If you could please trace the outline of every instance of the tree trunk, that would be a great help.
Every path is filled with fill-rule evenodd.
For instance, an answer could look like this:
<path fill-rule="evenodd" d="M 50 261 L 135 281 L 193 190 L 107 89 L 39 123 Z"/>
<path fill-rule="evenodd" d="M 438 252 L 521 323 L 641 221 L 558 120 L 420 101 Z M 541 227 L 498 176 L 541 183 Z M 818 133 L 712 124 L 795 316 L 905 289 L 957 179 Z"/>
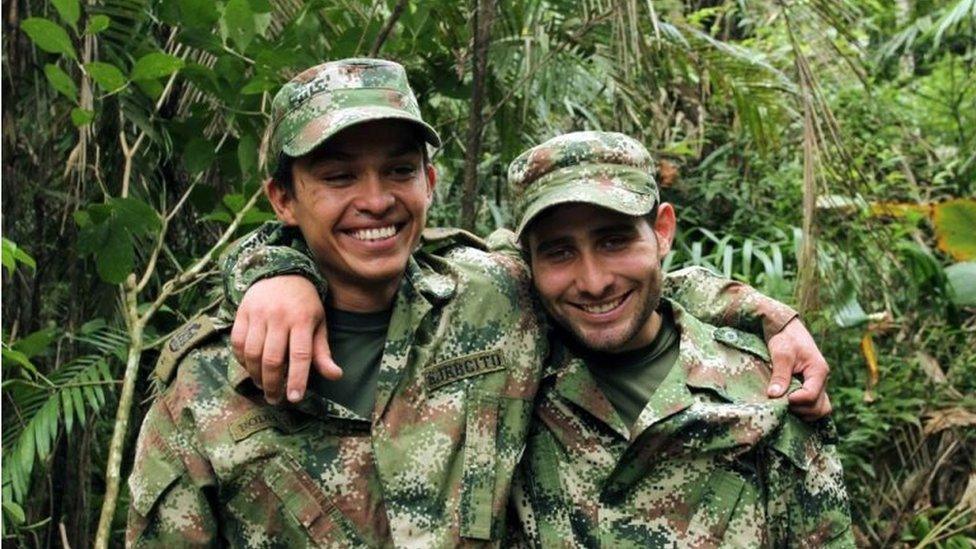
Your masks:
<path fill-rule="evenodd" d="M 472 39 L 473 43 L 472 68 L 472 91 L 466 141 L 464 176 L 462 187 L 461 227 L 468 230 L 474 230 L 478 203 L 478 165 L 481 157 L 483 124 L 483 106 L 485 92 L 488 50 L 495 13 L 495 0 L 472 0 Z"/>

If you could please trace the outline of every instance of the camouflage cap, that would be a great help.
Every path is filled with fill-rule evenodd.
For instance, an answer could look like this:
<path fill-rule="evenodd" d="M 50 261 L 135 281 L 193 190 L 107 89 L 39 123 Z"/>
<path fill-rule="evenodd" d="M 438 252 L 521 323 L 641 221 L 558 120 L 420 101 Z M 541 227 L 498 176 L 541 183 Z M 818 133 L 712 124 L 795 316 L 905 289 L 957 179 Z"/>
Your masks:
<path fill-rule="evenodd" d="M 565 134 L 549 140 L 526 151 L 512 162 L 508 171 L 508 181 L 516 201 L 516 214 L 520 217 L 516 232 L 519 239 L 530 222 L 547 208 L 564 203 L 589 203 L 634 216 L 645 215 L 653 209 L 659 198 L 658 188 L 651 172 L 652 159 L 646 148 L 638 141 L 621 133 L 588 131 Z"/>
<path fill-rule="evenodd" d="M 365 58 L 353 58 L 326 63 L 307 69 L 284 85 L 272 101 L 272 113 L 270 151 L 275 158 L 281 152 L 293 157 L 301 157 L 342 130 L 354 125 L 373 120 L 407 120 L 420 126 L 426 142 L 439 147 L 441 142 L 435 130 L 422 119 L 417 101 L 409 84 L 404 68 L 399 64 L 385 60 Z"/>

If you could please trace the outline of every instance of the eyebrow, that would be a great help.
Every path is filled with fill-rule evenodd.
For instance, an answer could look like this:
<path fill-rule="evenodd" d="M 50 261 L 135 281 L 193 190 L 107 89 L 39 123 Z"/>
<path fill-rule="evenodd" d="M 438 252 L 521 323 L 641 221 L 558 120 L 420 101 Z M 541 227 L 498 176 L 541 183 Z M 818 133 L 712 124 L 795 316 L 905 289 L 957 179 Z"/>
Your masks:
<path fill-rule="evenodd" d="M 593 234 L 597 236 L 603 236 L 609 234 L 621 233 L 630 234 L 636 232 L 636 228 L 633 224 L 627 223 L 617 223 L 615 224 L 598 227 L 590 231 Z"/>
<path fill-rule="evenodd" d="M 318 164 L 330 161 L 346 162 L 354 159 L 355 155 L 337 148 L 324 148 L 310 159 L 312 164 Z M 422 152 L 416 143 L 403 143 L 393 148 L 386 154 L 387 158 L 396 158 L 410 154 L 419 154 Z"/>
<path fill-rule="evenodd" d="M 539 242 L 535 250 L 536 253 L 542 253 L 558 247 L 572 242 L 572 238 L 568 237 L 557 237 Z"/>

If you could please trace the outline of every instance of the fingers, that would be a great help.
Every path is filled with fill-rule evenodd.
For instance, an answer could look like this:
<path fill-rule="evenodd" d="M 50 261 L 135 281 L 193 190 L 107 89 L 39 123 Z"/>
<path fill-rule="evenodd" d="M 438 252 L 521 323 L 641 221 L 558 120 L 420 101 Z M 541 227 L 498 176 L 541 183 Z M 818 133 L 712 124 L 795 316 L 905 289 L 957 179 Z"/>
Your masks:
<path fill-rule="evenodd" d="M 828 395 L 824 392 L 817 401 L 813 405 L 796 406 L 791 403 L 790 407 L 790 411 L 804 420 L 810 422 L 818 420 L 829 415 L 832 411 L 832 406 Z"/>
<path fill-rule="evenodd" d="M 231 341 L 233 353 L 238 363 L 244 365 L 246 364 L 244 349 L 247 335 L 249 327 L 248 316 L 239 309 L 237 312 L 231 332 Z"/>
<path fill-rule="evenodd" d="M 802 369 L 803 383 L 801 388 L 791 393 L 788 398 L 792 406 L 813 406 L 826 396 L 826 381 L 829 374 L 829 368 L 825 360 L 820 357 L 820 360 L 815 361 L 806 366 Z"/>
<path fill-rule="evenodd" d="M 313 359 L 315 367 L 318 373 L 327 379 L 332 380 L 338 380 L 342 375 L 342 369 L 332 360 L 331 351 L 328 343 L 327 334 L 326 321 L 323 319 L 316 328 L 312 339 Z"/>
<path fill-rule="evenodd" d="M 781 345 L 776 345 L 771 341 L 770 348 L 772 363 L 772 371 L 770 381 L 767 388 L 767 395 L 772 398 L 778 398 L 784 394 L 789 386 L 792 374 L 794 370 L 796 359 L 796 355 L 788 351 Z"/>
<path fill-rule="evenodd" d="M 287 399 L 292 402 L 298 402 L 303 398 L 307 385 L 312 352 L 312 330 L 310 325 L 303 324 L 293 327 L 290 333 L 288 349 L 289 358 L 287 384 Z"/>
<path fill-rule="evenodd" d="M 263 387 L 266 400 L 272 404 L 278 404 L 283 397 L 286 365 L 285 358 L 288 342 L 288 331 L 278 327 L 269 327 L 264 345 L 264 350 L 261 362 L 261 371 Z"/>
<path fill-rule="evenodd" d="M 266 332 L 266 325 L 262 322 L 251 322 L 247 328 L 247 333 L 245 342 L 243 348 L 244 359 L 243 363 L 255 385 L 259 387 L 263 386 L 261 366 Z"/>

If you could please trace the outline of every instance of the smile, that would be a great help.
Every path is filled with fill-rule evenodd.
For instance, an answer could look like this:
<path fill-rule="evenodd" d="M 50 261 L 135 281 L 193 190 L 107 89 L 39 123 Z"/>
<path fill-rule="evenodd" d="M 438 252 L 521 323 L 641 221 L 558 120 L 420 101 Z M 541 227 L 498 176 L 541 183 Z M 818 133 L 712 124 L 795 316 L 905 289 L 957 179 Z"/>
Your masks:
<path fill-rule="evenodd" d="M 403 226 L 391 225 L 385 227 L 371 228 L 345 231 L 350 236 L 361 241 L 371 242 L 383 240 L 394 237 Z"/>
<path fill-rule="evenodd" d="M 593 304 L 572 304 L 576 307 L 590 314 L 604 314 L 619 308 L 632 292 L 628 292 L 612 300 Z"/>

